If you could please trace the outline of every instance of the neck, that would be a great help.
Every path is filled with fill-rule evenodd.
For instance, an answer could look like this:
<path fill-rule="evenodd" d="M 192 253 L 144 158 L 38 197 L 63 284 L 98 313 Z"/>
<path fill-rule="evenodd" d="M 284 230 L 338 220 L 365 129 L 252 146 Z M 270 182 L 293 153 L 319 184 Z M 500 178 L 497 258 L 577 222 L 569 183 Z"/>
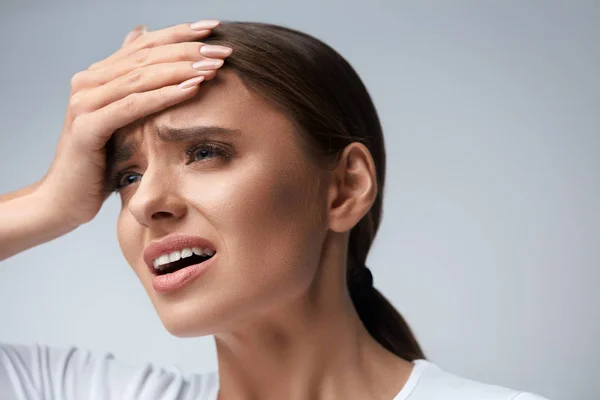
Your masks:
<path fill-rule="evenodd" d="M 335 276 L 339 272 L 329 272 L 330 277 L 322 271 L 345 271 L 341 268 L 332 268 L 319 268 L 310 288 L 300 297 L 269 311 L 269 313 L 239 327 L 235 331 L 215 335 L 218 359 L 220 387 L 219 400 L 280 399 L 300 400 L 309 399 L 392 399 L 400 391 L 412 370 L 412 364 L 391 353 L 372 338 L 365 328 L 356 312 L 345 285 L 338 284 L 345 281 L 345 275 Z"/>

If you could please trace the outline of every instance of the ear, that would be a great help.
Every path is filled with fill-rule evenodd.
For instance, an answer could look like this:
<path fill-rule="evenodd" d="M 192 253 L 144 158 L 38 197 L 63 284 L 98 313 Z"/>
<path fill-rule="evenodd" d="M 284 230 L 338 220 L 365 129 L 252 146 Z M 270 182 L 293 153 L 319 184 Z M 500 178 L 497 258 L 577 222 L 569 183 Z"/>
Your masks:
<path fill-rule="evenodd" d="M 354 227 L 370 209 L 377 195 L 377 185 L 375 165 L 370 152 L 362 143 L 355 142 L 348 145 L 342 153 L 336 167 L 328 190 L 329 202 L 328 214 L 329 228 L 336 232 L 345 232 Z"/>

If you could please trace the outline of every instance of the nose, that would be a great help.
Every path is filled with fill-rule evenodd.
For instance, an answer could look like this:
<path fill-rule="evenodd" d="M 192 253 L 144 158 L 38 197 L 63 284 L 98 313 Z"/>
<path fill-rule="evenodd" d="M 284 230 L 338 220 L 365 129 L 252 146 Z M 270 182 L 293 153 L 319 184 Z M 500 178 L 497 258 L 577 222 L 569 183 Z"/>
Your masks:
<path fill-rule="evenodd" d="M 185 216 L 187 208 L 184 200 L 179 194 L 177 190 L 177 181 L 176 177 L 172 177 L 162 171 L 156 171 L 146 170 L 143 176 L 138 182 L 134 193 L 130 198 L 128 202 L 128 209 L 130 212 L 139 223 L 147 227 L 177 221 Z"/>

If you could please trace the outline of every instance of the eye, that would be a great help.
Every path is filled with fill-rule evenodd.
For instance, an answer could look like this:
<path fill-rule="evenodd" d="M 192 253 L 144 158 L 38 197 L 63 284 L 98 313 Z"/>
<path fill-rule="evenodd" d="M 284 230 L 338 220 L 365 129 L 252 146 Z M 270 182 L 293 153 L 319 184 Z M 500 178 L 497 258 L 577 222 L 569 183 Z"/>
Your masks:
<path fill-rule="evenodd" d="M 231 152 L 227 149 L 220 145 L 215 143 L 203 142 L 187 149 L 186 153 L 189 158 L 188 164 L 196 162 L 203 162 L 208 161 L 220 157 L 224 159 L 227 159 L 231 157 Z"/>
<path fill-rule="evenodd" d="M 223 162 L 231 159 L 234 153 L 232 147 L 226 144 L 220 144 L 209 142 L 203 142 L 201 143 L 187 148 L 185 152 L 188 157 L 187 164 L 198 162 L 210 162 L 214 167 L 213 163 L 218 161 L 217 158 L 220 158 Z M 133 184 L 142 178 L 142 174 L 131 171 L 129 166 L 125 171 L 119 172 L 110 177 L 109 183 L 111 186 L 111 192 L 118 192 L 122 189 Z"/>
<path fill-rule="evenodd" d="M 211 158 L 217 153 L 214 150 L 210 149 L 203 148 L 196 151 L 195 150 L 194 157 L 194 161 L 200 161 L 204 159 Z"/>
<path fill-rule="evenodd" d="M 118 190 L 130 185 L 131 184 L 135 183 L 137 180 L 141 179 L 141 175 L 137 173 L 129 172 L 123 172 L 116 177 L 115 181 L 115 186 L 116 190 Z"/>

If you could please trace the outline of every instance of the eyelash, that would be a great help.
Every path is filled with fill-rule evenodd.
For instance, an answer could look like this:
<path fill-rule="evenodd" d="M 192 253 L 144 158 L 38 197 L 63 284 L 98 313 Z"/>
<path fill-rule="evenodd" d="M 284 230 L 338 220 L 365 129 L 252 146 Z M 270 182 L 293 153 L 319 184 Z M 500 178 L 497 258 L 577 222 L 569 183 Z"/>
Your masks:
<path fill-rule="evenodd" d="M 218 157 L 222 157 L 226 160 L 230 159 L 232 155 L 231 150 L 224 147 L 224 146 L 214 143 L 208 142 L 204 142 L 189 147 L 184 151 L 188 158 L 186 165 L 196 162 L 203 161 L 201 160 L 194 160 L 193 157 L 203 150 L 211 151 L 215 153 L 215 156 L 209 158 Z M 124 170 L 113 175 L 113 176 L 110 180 L 112 192 L 117 192 L 123 188 L 129 186 L 120 184 L 125 176 L 136 174 L 140 175 L 132 171 Z"/>

